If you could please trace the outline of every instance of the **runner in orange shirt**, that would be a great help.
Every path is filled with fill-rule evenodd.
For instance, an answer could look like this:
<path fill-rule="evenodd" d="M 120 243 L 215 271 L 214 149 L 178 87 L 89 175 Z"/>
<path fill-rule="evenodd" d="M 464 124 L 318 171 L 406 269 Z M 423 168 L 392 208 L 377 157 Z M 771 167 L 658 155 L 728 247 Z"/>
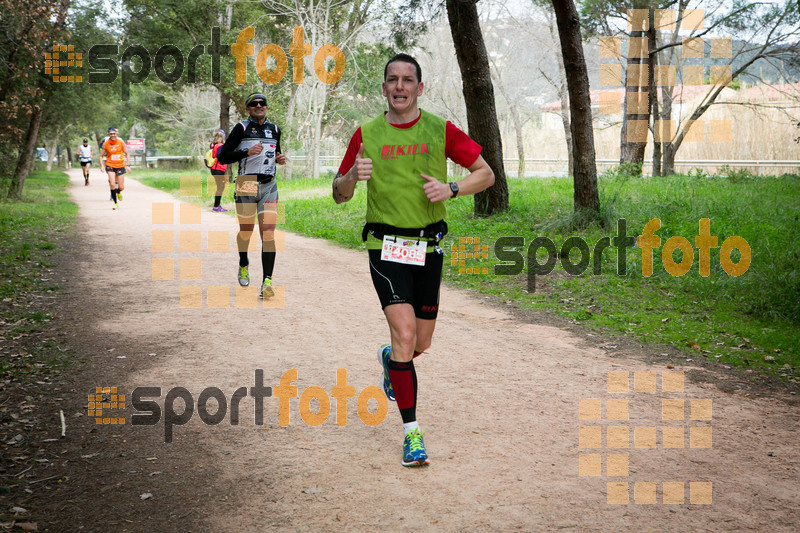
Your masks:
<path fill-rule="evenodd" d="M 130 157 L 127 151 L 124 141 L 118 138 L 118 129 L 111 127 L 108 131 L 108 139 L 103 143 L 101 153 L 101 160 L 106 157 L 105 169 L 107 173 L 111 194 L 114 205 L 112 209 L 117 210 L 119 207 L 117 202 L 122 200 L 122 192 L 124 189 L 124 173 L 131 173 L 130 165 L 126 166 L 125 163 L 130 163 Z"/>

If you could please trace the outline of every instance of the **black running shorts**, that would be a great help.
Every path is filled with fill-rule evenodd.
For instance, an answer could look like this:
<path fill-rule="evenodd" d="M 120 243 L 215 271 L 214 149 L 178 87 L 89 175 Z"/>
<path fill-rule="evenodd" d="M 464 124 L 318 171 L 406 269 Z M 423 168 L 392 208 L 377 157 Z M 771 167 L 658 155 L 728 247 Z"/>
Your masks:
<path fill-rule="evenodd" d="M 126 173 L 125 167 L 116 168 L 108 166 L 106 166 L 105 169 L 106 172 L 114 172 L 117 176 L 122 175 Z"/>
<path fill-rule="evenodd" d="M 444 255 L 432 251 L 427 253 L 424 267 L 381 260 L 381 250 L 368 250 L 370 268 L 373 284 L 380 300 L 382 308 L 392 304 L 403 303 L 411 304 L 418 319 L 436 319 L 438 314 L 440 288 Z"/>

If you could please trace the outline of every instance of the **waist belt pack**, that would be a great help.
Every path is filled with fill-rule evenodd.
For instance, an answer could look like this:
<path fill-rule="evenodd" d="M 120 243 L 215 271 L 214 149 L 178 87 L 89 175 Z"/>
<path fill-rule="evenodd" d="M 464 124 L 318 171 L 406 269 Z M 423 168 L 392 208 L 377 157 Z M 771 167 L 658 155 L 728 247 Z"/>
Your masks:
<path fill-rule="evenodd" d="M 253 176 L 254 175 L 256 178 L 256 182 L 260 184 L 268 183 L 275 179 L 275 176 L 269 176 L 264 174 L 240 174 L 239 176 L 245 175 L 249 175 Z M 232 177 L 233 179 L 233 174 Z"/>
<path fill-rule="evenodd" d="M 399 228 L 391 225 L 379 223 L 366 223 L 362 231 L 362 240 L 366 241 L 369 235 L 371 235 L 379 240 L 383 240 L 385 235 L 391 235 L 405 237 L 416 237 L 421 239 L 430 240 L 435 244 L 438 244 L 448 232 L 448 227 L 446 221 L 442 220 L 431 224 L 423 228 Z"/>

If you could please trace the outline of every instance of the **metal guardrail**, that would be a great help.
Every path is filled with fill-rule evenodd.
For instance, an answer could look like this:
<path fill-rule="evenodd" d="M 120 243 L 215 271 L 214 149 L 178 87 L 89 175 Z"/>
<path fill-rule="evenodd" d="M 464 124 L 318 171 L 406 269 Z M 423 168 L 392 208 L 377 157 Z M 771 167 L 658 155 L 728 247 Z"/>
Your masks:
<path fill-rule="evenodd" d="M 747 169 L 757 175 L 761 175 L 763 169 L 794 169 L 795 173 L 800 173 L 800 160 L 775 160 L 757 159 L 755 160 L 681 160 L 675 161 L 675 168 L 700 168 L 706 171 L 718 170 L 724 166 Z M 566 175 L 568 162 L 566 159 L 550 158 L 525 158 L 525 165 L 526 176 L 530 172 L 534 175 L 544 173 L 550 173 L 557 172 Z M 147 166 L 157 168 L 159 161 L 180 161 L 201 160 L 201 156 L 149 156 L 145 158 Z M 321 171 L 337 170 L 343 156 L 319 156 L 319 166 Z M 508 175 L 515 176 L 519 159 L 513 158 L 504 158 L 504 164 Z M 598 169 L 602 170 L 619 165 L 618 159 L 596 159 Z M 290 156 L 294 169 L 304 167 L 308 160 L 308 156 Z M 454 174 L 460 174 L 458 168 L 451 164 L 450 172 Z M 644 160 L 645 169 L 652 166 L 652 160 Z"/>
<path fill-rule="evenodd" d="M 700 168 L 706 171 L 719 169 L 725 166 L 733 168 L 743 168 L 751 170 L 757 175 L 761 174 L 762 169 L 769 169 L 778 168 L 793 169 L 800 174 L 800 160 L 679 160 L 674 162 L 676 168 Z M 568 160 L 563 159 L 549 158 L 525 158 L 525 164 L 526 172 L 532 165 L 546 166 L 545 170 L 552 170 L 552 166 L 557 166 L 559 172 L 567 173 Z M 596 162 L 599 169 L 611 168 L 619 165 L 619 159 L 597 159 Z M 511 158 L 504 158 L 504 166 L 515 171 L 519 160 Z M 645 170 L 652 165 L 652 160 L 644 160 Z"/>
<path fill-rule="evenodd" d="M 148 168 L 158 168 L 158 161 L 184 161 L 188 162 L 195 160 L 201 162 L 201 157 L 197 156 L 148 156 L 144 157 L 141 153 L 137 154 L 131 154 L 131 161 L 136 166 L 144 166 Z"/>
<path fill-rule="evenodd" d="M 675 161 L 675 168 L 701 168 L 706 171 L 717 170 L 726 165 L 732 168 L 747 168 L 757 175 L 761 174 L 762 169 L 772 169 L 776 168 L 793 169 L 800 174 L 800 160 L 762 160 L 681 160 Z M 560 172 L 566 175 L 568 163 L 567 159 L 549 158 L 525 158 L 525 172 Z M 320 161 L 320 167 L 338 167 L 343 156 L 321 156 Z M 504 158 L 504 163 L 507 173 L 515 176 L 519 159 L 513 158 Z M 596 162 L 599 169 L 605 169 L 617 166 L 620 162 L 616 159 L 597 159 Z M 292 160 L 296 168 L 305 164 L 307 160 L 307 156 L 294 156 Z M 645 168 L 652 166 L 652 160 L 644 160 Z M 450 172 L 459 173 L 455 166 L 451 164 Z"/>

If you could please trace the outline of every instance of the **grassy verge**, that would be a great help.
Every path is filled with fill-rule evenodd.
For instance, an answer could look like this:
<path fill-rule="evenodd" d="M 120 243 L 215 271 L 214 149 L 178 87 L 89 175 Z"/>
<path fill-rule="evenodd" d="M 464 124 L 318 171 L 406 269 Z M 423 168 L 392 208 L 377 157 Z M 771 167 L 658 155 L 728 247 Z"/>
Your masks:
<path fill-rule="evenodd" d="M 473 251 L 476 239 L 488 247 L 486 258 L 464 258 L 464 265 L 451 264 L 453 251 L 446 262 L 444 280 L 451 284 L 498 296 L 519 307 L 549 310 L 598 331 L 623 334 L 641 341 L 670 344 L 689 355 L 783 377 L 797 383 L 800 366 L 800 242 L 794 238 L 800 228 L 800 176 L 755 178 L 741 173 L 728 177 L 675 176 L 667 178 L 631 178 L 624 175 L 607 175 L 599 179 L 603 222 L 579 230 L 572 212 L 572 181 L 566 178 L 509 180 L 510 210 L 492 218 L 474 218 L 472 197 L 448 201 L 449 247 L 463 239 L 464 252 Z M 601 252 L 601 273 L 593 274 L 594 256 L 582 276 L 567 274 L 561 257 L 549 275 L 536 276 L 535 289 L 530 291 L 525 269 L 517 275 L 496 276 L 495 242 L 502 236 L 522 237 L 523 246 L 508 247 L 525 258 L 531 241 L 539 236 L 551 239 L 558 251 L 570 236 L 582 237 L 591 252 L 603 237 L 615 238 L 619 219 L 626 219 L 628 236 L 638 237 L 649 220 L 659 218 L 662 224 L 655 233 L 663 245 L 671 236 L 682 236 L 693 246 L 692 268 L 682 277 L 671 276 L 663 265 L 660 246 L 653 251 L 653 276 L 642 276 L 642 249 L 635 247 L 627 248 L 624 276 L 618 273 L 617 249 L 609 247 Z M 352 201 L 338 206 L 329 197 L 330 179 L 280 182 L 281 200 L 286 203 L 286 230 L 331 240 L 348 247 L 359 248 L 366 198 L 364 187 L 359 187 Z M 710 249 L 710 276 L 699 276 L 699 252 L 694 245 L 701 218 L 710 218 L 710 234 L 718 238 L 718 246 L 733 235 L 745 238 L 751 249 L 751 264 L 745 274 L 733 278 L 720 265 L 720 247 Z M 177 175 L 158 174 L 143 181 L 166 190 L 177 191 Z M 487 268 L 488 274 L 460 273 L 459 268 Z M 568 260 L 578 264 L 581 252 L 573 250 Z M 536 260 L 543 265 L 548 257 L 541 249 Z M 674 251 L 673 260 L 680 264 L 683 252 Z M 734 263 L 742 259 L 735 249 L 730 257 Z"/>
<path fill-rule="evenodd" d="M 65 362 L 54 342 L 37 336 L 49 328 L 48 324 L 53 318 L 46 305 L 59 288 L 52 258 L 59 250 L 56 243 L 60 236 L 71 230 L 76 219 L 77 206 L 68 199 L 68 176 L 62 172 L 35 171 L 26 180 L 22 201 L 0 201 L 0 316 L 2 320 L 0 332 L 6 341 L 0 345 L 0 381 L 20 379 L 35 373 L 62 367 Z"/>
<path fill-rule="evenodd" d="M 184 186 L 190 183 L 196 183 L 197 177 L 200 177 L 201 187 L 201 196 L 194 196 L 185 200 L 201 203 L 203 205 L 213 205 L 216 186 L 215 181 L 208 170 L 186 171 L 176 171 L 152 169 L 141 169 L 137 168 L 130 176 L 146 185 L 180 196 L 181 184 L 181 176 L 185 176 Z M 222 203 L 233 203 L 233 185 L 228 183 L 223 194 Z"/>

